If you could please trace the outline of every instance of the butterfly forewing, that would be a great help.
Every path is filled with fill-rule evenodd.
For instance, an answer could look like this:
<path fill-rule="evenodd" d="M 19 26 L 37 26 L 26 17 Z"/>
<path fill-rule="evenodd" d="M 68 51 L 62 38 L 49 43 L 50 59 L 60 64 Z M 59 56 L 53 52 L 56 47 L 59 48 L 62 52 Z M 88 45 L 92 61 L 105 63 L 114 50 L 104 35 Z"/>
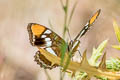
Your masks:
<path fill-rule="evenodd" d="M 101 11 L 101 9 L 99 9 L 90 19 L 83 28 L 75 38 L 74 40 L 79 40 L 90 28 L 95 21 L 98 17 Z"/>
<path fill-rule="evenodd" d="M 99 9 L 91 18 L 89 21 L 89 24 L 92 25 L 98 17 L 101 11 L 101 9 Z"/>
<path fill-rule="evenodd" d="M 71 43 L 69 43 L 69 47 L 71 47 L 72 51 L 72 55 L 76 54 L 75 53 L 75 50 L 76 52 L 78 48 L 80 43 L 80 39 L 90 28 L 95 21 L 99 15 L 101 11 L 100 8 L 90 19 L 79 33 L 75 38 L 73 42 Z"/>

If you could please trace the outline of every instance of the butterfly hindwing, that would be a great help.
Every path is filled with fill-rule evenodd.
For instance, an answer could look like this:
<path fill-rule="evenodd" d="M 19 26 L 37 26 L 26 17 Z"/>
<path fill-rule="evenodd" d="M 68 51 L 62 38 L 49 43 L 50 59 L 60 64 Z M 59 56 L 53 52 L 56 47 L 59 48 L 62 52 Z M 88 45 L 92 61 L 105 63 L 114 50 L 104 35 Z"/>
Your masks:
<path fill-rule="evenodd" d="M 36 63 L 40 65 L 40 67 L 43 67 L 45 69 L 50 69 L 54 68 L 58 66 L 57 64 L 52 65 L 52 62 L 51 62 L 45 58 L 46 57 L 42 54 L 41 53 L 40 51 L 37 51 L 34 57 L 36 62 L 38 62 Z"/>

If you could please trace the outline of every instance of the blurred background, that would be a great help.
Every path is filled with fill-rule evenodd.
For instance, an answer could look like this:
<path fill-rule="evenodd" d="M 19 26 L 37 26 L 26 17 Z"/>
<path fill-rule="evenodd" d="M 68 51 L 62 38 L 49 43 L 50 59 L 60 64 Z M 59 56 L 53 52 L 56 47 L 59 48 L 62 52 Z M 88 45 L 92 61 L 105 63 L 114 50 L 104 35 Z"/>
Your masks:
<path fill-rule="evenodd" d="M 61 7 L 60 0 L 0 0 L 0 80 L 47 80 L 44 69 L 40 68 L 34 61 L 34 57 L 33 57 L 38 49 L 37 48 L 32 46 L 29 42 L 29 36 L 27 31 L 27 27 L 28 23 L 38 23 L 44 25 L 49 28 L 50 28 L 49 21 L 50 19 L 52 26 L 53 24 L 53 31 L 62 36 L 63 28 L 64 17 L 64 13 Z M 90 18 L 98 9 L 102 10 L 100 15 L 98 19 L 93 26 L 85 36 L 81 38 L 81 41 L 80 48 L 81 54 L 86 48 L 88 57 L 90 56 L 92 51 L 93 47 L 97 47 L 103 40 L 109 39 L 107 46 L 105 50 L 107 53 L 107 60 L 111 57 L 120 57 L 120 52 L 115 49 L 111 48 L 111 45 L 116 44 L 118 44 L 114 31 L 112 23 L 115 18 L 119 26 L 120 24 L 120 1 L 118 0 L 79 0 L 78 4 L 74 13 L 72 21 L 69 28 L 72 39 L 76 36 Z M 47 70 L 52 80 L 59 80 L 59 68 L 56 68 L 51 70 Z M 75 2 L 75 0 L 70 0 L 69 7 L 69 12 Z M 69 76 L 65 76 L 65 80 L 70 80 Z M 63 0 L 64 3 L 67 0 Z"/>

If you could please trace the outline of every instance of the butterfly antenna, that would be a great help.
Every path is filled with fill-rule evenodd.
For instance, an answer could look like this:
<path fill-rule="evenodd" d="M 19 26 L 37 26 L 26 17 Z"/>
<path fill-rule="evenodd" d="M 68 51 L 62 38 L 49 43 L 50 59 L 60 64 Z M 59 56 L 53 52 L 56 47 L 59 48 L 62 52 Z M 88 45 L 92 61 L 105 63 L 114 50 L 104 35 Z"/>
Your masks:
<path fill-rule="evenodd" d="M 83 28 L 75 38 L 74 40 L 79 40 L 90 28 L 90 27 L 95 21 L 99 15 L 101 11 L 101 9 L 99 9 L 91 18 L 86 24 Z"/>

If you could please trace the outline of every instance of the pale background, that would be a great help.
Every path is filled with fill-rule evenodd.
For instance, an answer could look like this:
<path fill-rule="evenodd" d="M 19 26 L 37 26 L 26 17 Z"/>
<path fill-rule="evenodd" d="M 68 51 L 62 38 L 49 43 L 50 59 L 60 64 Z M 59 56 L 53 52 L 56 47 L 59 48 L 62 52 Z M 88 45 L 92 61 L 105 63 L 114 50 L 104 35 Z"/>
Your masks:
<path fill-rule="evenodd" d="M 38 23 L 44 25 L 49 28 L 50 28 L 48 21 L 51 20 L 51 22 L 53 26 L 53 31 L 62 36 L 63 24 L 64 13 L 61 7 L 60 1 L 58 0 L 0 0 L 0 80 L 47 80 L 46 76 L 43 69 L 38 66 L 34 60 L 33 56 L 37 50 L 37 48 L 31 46 L 29 42 L 29 38 L 27 30 L 27 25 L 32 22 L 34 23 Z M 120 56 L 120 52 L 112 48 L 111 49 L 111 45 L 116 44 L 118 44 L 112 25 L 113 19 L 117 19 L 118 25 L 120 25 L 120 1 L 118 0 L 79 0 L 77 7 L 70 26 L 70 32 L 72 39 L 76 36 L 83 26 L 93 13 L 100 9 L 102 10 L 100 15 L 98 19 L 90 30 L 85 36 L 81 38 L 80 50 L 82 53 L 85 49 L 89 50 L 87 52 L 89 56 L 90 56 L 93 47 L 97 47 L 103 40 L 108 39 L 109 39 L 108 45 L 107 46 L 105 50 L 107 53 L 107 58 L 114 57 L 118 57 Z M 53 80 L 59 80 L 59 68 L 57 68 L 52 70 L 48 70 L 48 72 Z M 75 1 L 76 0 L 70 0 L 70 10 Z M 65 80 L 69 80 L 69 79 L 68 75 L 67 77 L 66 75 Z"/>

